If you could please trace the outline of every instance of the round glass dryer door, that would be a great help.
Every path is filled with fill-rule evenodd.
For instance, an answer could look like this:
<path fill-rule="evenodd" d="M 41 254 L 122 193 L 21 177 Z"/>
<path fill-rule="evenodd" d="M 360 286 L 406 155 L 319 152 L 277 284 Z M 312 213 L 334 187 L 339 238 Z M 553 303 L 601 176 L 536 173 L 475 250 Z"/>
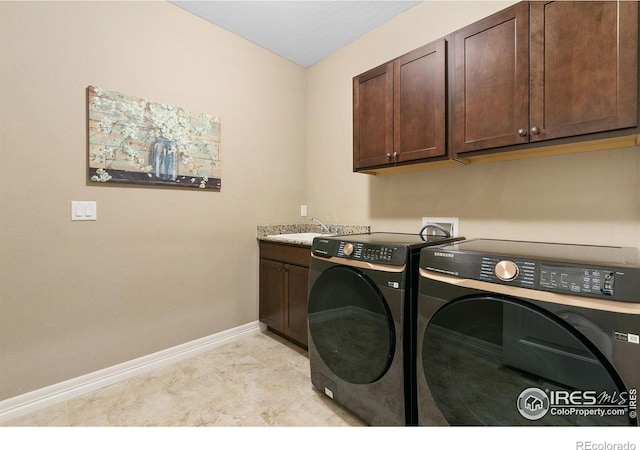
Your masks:
<path fill-rule="evenodd" d="M 612 339 L 585 317 L 569 312 L 558 317 L 532 304 L 515 299 L 485 297 L 463 298 L 452 302 L 437 311 L 427 325 L 421 348 L 422 375 L 440 412 L 450 425 L 496 425 L 500 426 L 521 425 L 587 425 L 632 425 L 636 423 L 625 406 L 628 396 L 622 381 L 598 347 L 606 349 Z"/>
<path fill-rule="evenodd" d="M 392 316 L 382 293 L 370 279 L 357 270 L 342 266 L 334 266 L 323 272 L 314 283 L 309 295 L 308 318 L 310 334 L 319 355 L 330 370 L 341 379 L 354 384 L 366 384 L 375 381 L 384 375 L 392 361 L 395 347 L 395 330 Z"/>

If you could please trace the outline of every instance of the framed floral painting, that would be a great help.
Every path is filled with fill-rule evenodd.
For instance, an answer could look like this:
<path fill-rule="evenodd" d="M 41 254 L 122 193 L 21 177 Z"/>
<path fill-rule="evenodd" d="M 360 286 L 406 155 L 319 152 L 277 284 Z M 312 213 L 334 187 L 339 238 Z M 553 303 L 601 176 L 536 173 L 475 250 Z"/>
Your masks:
<path fill-rule="evenodd" d="M 220 119 L 210 114 L 192 113 L 186 109 L 89 86 L 88 90 L 88 124 L 89 178 L 92 183 L 139 183 L 177 187 L 221 190 L 220 137 Z"/>

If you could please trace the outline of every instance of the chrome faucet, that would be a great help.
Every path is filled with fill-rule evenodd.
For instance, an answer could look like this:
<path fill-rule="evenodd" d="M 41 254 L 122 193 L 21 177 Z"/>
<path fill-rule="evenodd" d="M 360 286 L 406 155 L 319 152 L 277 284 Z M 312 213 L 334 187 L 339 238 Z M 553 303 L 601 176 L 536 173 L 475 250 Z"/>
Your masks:
<path fill-rule="evenodd" d="M 314 221 L 315 221 L 320 225 L 321 229 L 321 233 L 331 234 L 331 232 L 329 228 L 323 223 L 318 219 L 312 217 L 311 220 Z"/>

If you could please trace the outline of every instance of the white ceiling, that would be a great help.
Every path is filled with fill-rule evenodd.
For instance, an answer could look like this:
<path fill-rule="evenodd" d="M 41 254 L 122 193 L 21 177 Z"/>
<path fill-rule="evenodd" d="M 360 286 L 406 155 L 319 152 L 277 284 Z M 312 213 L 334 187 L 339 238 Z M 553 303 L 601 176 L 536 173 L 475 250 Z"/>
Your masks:
<path fill-rule="evenodd" d="M 421 2 L 417 1 L 390 0 L 386 1 L 378 0 L 359 1 L 345 0 L 338 1 L 274 0 L 264 0 L 260 1 L 242 0 L 211 1 L 207 0 L 169 0 L 174 4 L 285 58 L 303 67 L 308 67 L 345 46 L 371 30 L 381 25 Z"/>

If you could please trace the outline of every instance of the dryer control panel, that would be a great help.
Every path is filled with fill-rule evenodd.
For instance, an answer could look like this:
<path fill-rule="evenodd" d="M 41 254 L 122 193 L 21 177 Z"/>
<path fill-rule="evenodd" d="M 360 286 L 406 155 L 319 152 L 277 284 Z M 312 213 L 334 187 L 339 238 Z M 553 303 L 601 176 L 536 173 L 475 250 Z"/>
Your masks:
<path fill-rule="evenodd" d="M 468 241 L 452 245 L 422 249 L 420 263 L 420 267 L 427 270 L 459 277 L 531 289 L 596 298 L 640 303 L 640 265 L 636 259 L 638 253 L 637 249 L 616 247 L 599 247 L 527 242 L 479 240 L 482 245 Z M 511 250 L 512 254 L 495 250 Z"/>
<path fill-rule="evenodd" d="M 485 281 L 494 282 L 502 282 L 535 289 L 543 288 L 550 291 L 557 291 L 578 294 L 614 297 L 615 293 L 615 284 L 616 274 L 624 277 L 624 273 L 614 269 L 562 265 L 558 264 L 550 264 L 536 261 L 511 258 L 516 260 L 485 256 L 481 258 L 479 273 L 474 278 Z"/>
<path fill-rule="evenodd" d="M 540 267 L 540 278 L 539 282 L 540 286 L 547 288 L 579 293 L 590 294 L 595 293 L 610 296 L 615 296 L 615 281 L 617 272 L 610 269 L 559 267 L 541 264 Z M 624 272 L 619 272 L 620 276 L 624 276 Z"/>

